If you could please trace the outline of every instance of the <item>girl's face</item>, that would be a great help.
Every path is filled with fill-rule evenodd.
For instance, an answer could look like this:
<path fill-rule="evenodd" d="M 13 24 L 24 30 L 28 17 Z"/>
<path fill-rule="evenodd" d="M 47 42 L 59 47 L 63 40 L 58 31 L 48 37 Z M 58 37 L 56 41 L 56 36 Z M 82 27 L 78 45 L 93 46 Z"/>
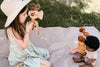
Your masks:
<path fill-rule="evenodd" d="M 24 23 L 27 17 L 27 13 L 28 7 L 23 13 L 19 14 L 19 19 L 20 23 Z"/>
<path fill-rule="evenodd" d="M 87 46 L 86 45 L 86 49 L 89 51 L 95 51 L 92 49 Z"/>

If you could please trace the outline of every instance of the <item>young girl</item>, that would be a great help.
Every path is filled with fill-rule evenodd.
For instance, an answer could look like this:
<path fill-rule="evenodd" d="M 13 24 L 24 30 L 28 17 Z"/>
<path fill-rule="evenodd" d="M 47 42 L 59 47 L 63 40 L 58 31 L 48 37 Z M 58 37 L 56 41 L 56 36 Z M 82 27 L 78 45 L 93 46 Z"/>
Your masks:
<path fill-rule="evenodd" d="M 94 36 L 88 36 L 85 41 L 84 43 L 86 44 L 86 52 L 84 56 L 80 58 L 77 58 L 73 57 L 74 62 L 78 63 L 79 62 L 85 62 L 85 64 L 83 65 L 78 66 L 81 67 L 94 67 L 97 59 L 97 51 L 99 48 L 100 43 L 98 38 Z"/>
<path fill-rule="evenodd" d="M 45 49 L 38 48 L 33 45 L 30 41 L 29 38 L 30 40 L 29 36 L 30 32 L 32 29 L 33 23 L 29 24 L 28 23 L 27 21 L 25 28 L 24 25 L 24 23 L 27 17 L 27 11 L 28 9 L 27 4 L 31 1 L 29 0 L 4 0 L 1 5 L 1 9 L 5 14 L 7 16 L 7 20 L 5 25 L 6 29 L 7 37 L 9 38 L 10 42 L 10 53 L 8 59 L 10 63 L 11 66 L 14 66 L 20 62 L 22 62 L 25 64 L 22 66 L 27 67 L 50 67 L 50 65 L 49 61 L 46 60 L 49 58 L 49 52 Z"/>

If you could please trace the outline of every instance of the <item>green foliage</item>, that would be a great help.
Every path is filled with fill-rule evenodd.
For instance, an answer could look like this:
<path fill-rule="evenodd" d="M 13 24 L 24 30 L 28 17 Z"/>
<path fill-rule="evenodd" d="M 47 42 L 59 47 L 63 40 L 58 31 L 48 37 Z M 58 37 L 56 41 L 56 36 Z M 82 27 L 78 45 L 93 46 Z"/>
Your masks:
<path fill-rule="evenodd" d="M 6 21 L 6 17 L 1 10 L 0 8 L 0 29 L 4 28 L 4 25 Z M 3 0 L 0 0 L 0 4 L 1 4 Z"/>
<path fill-rule="evenodd" d="M 94 13 L 89 14 L 85 13 L 81 13 L 80 9 L 81 10 L 84 6 L 82 3 L 81 1 L 79 5 L 79 6 L 76 7 L 72 6 L 74 7 L 63 5 L 65 4 L 60 3 L 55 1 L 56 2 L 52 2 L 49 0 L 32 0 L 31 4 L 32 2 L 36 4 L 37 4 L 37 3 L 41 5 L 41 9 L 39 9 L 44 11 L 44 15 L 43 20 L 39 20 L 38 18 L 39 24 L 41 27 L 53 27 L 57 26 L 66 27 L 74 27 L 89 26 L 94 26 L 98 29 L 100 30 L 100 14 Z M 0 27 L 1 28 L 3 28 L 3 26 L 1 26 L 3 25 L 6 19 L 5 15 L 0 11 L 0 16 L 1 20 L 0 18 L 0 24 L 2 21 L 2 24 Z M 30 20 L 28 16 L 28 20 L 26 21 Z"/>
<path fill-rule="evenodd" d="M 78 5 L 76 6 L 78 9 L 82 9 L 87 6 L 88 6 L 87 3 L 84 3 L 84 0 L 74 0 L 72 1 Z"/>

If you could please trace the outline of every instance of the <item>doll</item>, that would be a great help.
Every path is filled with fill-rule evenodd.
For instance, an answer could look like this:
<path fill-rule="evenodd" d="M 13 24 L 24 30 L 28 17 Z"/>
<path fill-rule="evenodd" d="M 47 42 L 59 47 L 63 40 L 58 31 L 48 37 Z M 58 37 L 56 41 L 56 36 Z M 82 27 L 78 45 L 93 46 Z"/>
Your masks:
<path fill-rule="evenodd" d="M 84 44 L 85 38 L 82 36 L 78 36 L 78 43 L 76 47 L 72 50 L 70 52 L 73 54 L 77 53 L 77 52 L 81 54 L 84 53 L 85 49 L 86 51 L 86 45 Z"/>
<path fill-rule="evenodd" d="M 78 67 L 94 67 L 95 63 L 96 63 L 97 55 L 97 50 L 99 47 L 99 45 L 100 43 L 98 38 L 94 36 L 88 36 L 85 41 L 84 43 L 86 44 L 86 51 L 83 57 L 77 58 L 73 57 L 73 61 L 77 63 L 80 62 L 85 62 L 85 65 L 81 65 Z"/>
<path fill-rule="evenodd" d="M 69 51 L 73 54 L 79 52 L 77 53 L 83 54 L 86 49 L 86 44 L 85 46 L 84 42 L 87 36 L 89 36 L 89 33 L 87 32 L 85 32 L 85 28 L 83 27 L 82 27 L 79 29 L 80 33 L 78 37 L 78 45 L 72 50 Z"/>
<path fill-rule="evenodd" d="M 81 27 L 79 30 L 80 34 L 79 32 L 79 36 L 84 35 L 85 35 L 85 37 L 83 36 L 86 40 L 86 36 L 87 38 L 90 34 L 87 32 L 86 31 L 84 27 Z"/>
<path fill-rule="evenodd" d="M 30 9 L 32 9 L 28 12 L 28 16 L 29 15 L 31 19 L 28 23 L 29 25 L 32 21 L 33 22 L 33 26 L 32 30 L 34 30 L 34 26 L 36 23 L 37 33 L 39 36 L 39 25 L 38 21 L 35 20 L 38 18 L 41 20 L 43 19 L 43 11 L 41 10 L 42 11 L 37 11 L 40 9 L 40 5 L 38 4 L 35 5 L 33 2 L 31 5 L 30 3 Z"/>

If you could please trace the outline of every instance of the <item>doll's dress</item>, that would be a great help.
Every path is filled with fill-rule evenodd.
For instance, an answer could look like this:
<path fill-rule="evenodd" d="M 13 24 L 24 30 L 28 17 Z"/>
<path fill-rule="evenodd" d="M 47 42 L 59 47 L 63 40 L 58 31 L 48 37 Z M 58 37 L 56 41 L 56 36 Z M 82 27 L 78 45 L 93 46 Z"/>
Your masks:
<path fill-rule="evenodd" d="M 86 48 L 86 47 L 85 43 L 84 45 L 81 45 L 79 42 L 78 44 L 79 49 L 79 53 L 81 53 L 81 54 L 85 52 Z"/>
<path fill-rule="evenodd" d="M 24 67 L 40 67 L 40 59 L 42 59 L 46 60 L 50 57 L 49 52 L 48 50 L 36 47 L 31 43 L 31 41 L 28 42 L 28 47 L 24 49 L 23 49 L 18 45 L 17 44 L 13 38 L 9 35 L 8 36 L 8 37 L 10 41 L 10 52 L 8 58 L 8 62 L 9 60 L 10 66 L 12 66 L 18 64 L 19 62 L 23 62 L 24 63 Z"/>

